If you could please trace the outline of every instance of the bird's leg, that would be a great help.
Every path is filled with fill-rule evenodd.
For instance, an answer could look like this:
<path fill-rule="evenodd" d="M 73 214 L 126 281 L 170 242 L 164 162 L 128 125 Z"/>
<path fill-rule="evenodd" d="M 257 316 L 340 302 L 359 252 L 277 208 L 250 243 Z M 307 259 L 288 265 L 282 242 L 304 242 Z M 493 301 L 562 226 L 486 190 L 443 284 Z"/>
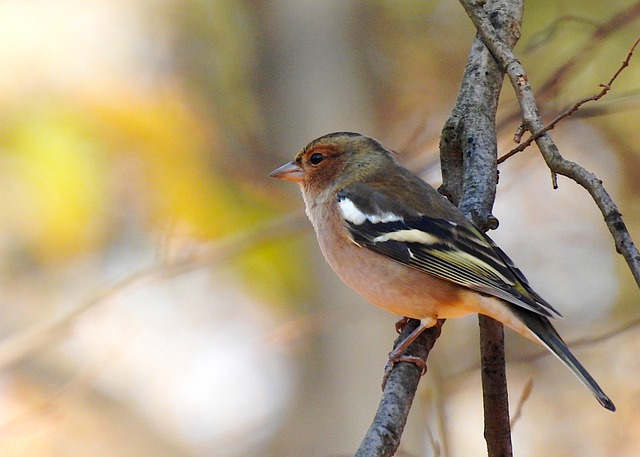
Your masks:
<path fill-rule="evenodd" d="M 418 357 L 409 355 L 404 355 L 405 350 L 417 339 L 424 330 L 437 324 L 437 319 L 433 318 L 424 318 L 420 320 L 420 324 L 402 341 L 389 353 L 389 358 L 385 368 L 382 384 L 382 388 L 384 388 L 393 368 L 396 363 L 403 362 L 413 363 L 422 369 L 422 375 L 426 374 L 427 368 L 425 361 Z M 396 324 L 397 329 L 399 324 L 403 327 L 408 322 L 408 318 L 405 317 Z"/>
<path fill-rule="evenodd" d="M 395 328 L 397 333 L 400 334 L 406 325 L 410 320 L 410 318 L 405 316 L 403 317 L 395 323 Z"/>
<path fill-rule="evenodd" d="M 414 342 L 425 329 L 435 326 L 437 322 L 437 318 L 424 318 L 420 320 L 420 324 L 389 354 L 389 362 L 396 363 L 402 361 L 403 354 L 410 344 Z M 401 326 L 400 331 L 405 326 L 409 319 L 410 318 L 405 317 L 396 323 L 396 329 Z"/>

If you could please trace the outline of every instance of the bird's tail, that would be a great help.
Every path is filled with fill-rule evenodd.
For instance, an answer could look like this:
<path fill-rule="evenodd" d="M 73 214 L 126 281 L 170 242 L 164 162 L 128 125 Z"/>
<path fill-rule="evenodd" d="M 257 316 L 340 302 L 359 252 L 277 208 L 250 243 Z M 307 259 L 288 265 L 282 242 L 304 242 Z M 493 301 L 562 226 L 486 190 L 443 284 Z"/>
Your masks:
<path fill-rule="evenodd" d="M 586 385 L 603 407 L 611 411 L 615 411 L 615 405 L 611 400 L 603 391 L 597 383 L 587 371 L 569 350 L 560 336 L 546 317 L 534 313 L 528 310 L 520 309 L 514 306 L 513 310 L 542 344 L 556 356 Z"/>

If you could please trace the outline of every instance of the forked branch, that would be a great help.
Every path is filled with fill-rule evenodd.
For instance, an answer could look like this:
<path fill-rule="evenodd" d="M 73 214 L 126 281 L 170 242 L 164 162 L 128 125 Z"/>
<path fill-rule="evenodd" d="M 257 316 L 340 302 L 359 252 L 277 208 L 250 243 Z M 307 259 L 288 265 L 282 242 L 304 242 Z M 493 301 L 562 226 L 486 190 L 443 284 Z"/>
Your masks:
<path fill-rule="evenodd" d="M 545 129 L 545 125 L 540 115 L 533 92 L 524 69 L 509 47 L 503 42 L 491 22 L 481 2 L 473 0 L 460 0 L 486 45 L 502 69 L 506 72 L 515 91 L 521 110 L 524 129 L 531 132 L 542 155 L 554 178 L 554 185 L 556 185 L 555 175 L 560 174 L 573 180 L 587 190 L 600 210 L 614 240 L 617 250 L 625 259 L 638 285 L 640 286 L 640 253 L 633 242 L 620 213 L 615 203 L 597 176 L 576 163 L 565 159 Z"/>

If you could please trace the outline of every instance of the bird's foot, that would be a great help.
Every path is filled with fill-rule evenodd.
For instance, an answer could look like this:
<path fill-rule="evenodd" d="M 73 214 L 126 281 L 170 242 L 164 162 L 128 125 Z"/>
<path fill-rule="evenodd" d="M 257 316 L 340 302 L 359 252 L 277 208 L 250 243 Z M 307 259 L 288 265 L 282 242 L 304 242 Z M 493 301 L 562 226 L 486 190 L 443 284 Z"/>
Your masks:
<path fill-rule="evenodd" d="M 390 353 L 390 358 L 385 366 L 383 378 L 382 383 L 382 391 L 385 388 L 389 377 L 394 367 L 397 363 L 402 362 L 412 363 L 422 369 L 421 376 L 425 375 L 427 371 L 427 365 L 425 361 L 419 357 L 415 356 L 405 355 L 401 355 L 396 357 L 392 357 Z"/>
<path fill-rule="evenodd" d="M 404 328 L 410 320 L 410 318 L 405 316 L 398 320 L 395 324 L 395 328 L 397 333 L 400 334 Z"/>
<path fill-rule="evenodd" d="M 384 389 L 395 364 L 399 362 L 406 362 L 415 364 L 422 369 L 422 376 L 426 373 L 427 369 L 426 362 L 422 359 L 418 357 L 404 354 L 406 350 L 413 341 L 428 327 L 434 325 L 436 319 L 420 319 L 420 325 L 415 329 L 390 352 L 388 361 L 385 367 L 382 383 L 382 388 Z M 397 329 L 400 324 L 404 328 L 409 319 L 405 317 L 395 324 Z"/>

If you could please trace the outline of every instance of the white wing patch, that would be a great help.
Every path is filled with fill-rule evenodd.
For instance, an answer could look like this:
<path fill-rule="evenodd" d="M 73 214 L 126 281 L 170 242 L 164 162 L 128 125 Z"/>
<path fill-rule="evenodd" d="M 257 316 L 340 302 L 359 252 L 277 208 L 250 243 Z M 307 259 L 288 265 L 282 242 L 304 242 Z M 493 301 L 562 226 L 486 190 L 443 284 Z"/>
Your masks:
<path fill-rule="evenodd" d="M 380 214 L 365 214 L 349 199 L 344 197 L 337 201 L 343 218 L 348 221 L 356 225 L 360 225 L 366 221 L 373 223 L 382 223 L 400 221 L 404 218 L 393 213 L 383 212 Z"/>
<path fill-rule="evenodd" d="M 395 241 L 413 243 L 418 243 L 426 245 L 430 245 L 442 242 L 438 237 L 423 231 L 415 229 L 407 229 L 403 230 L 400 230 L 381 235 L 373 239 L 374 242 Z"/>

